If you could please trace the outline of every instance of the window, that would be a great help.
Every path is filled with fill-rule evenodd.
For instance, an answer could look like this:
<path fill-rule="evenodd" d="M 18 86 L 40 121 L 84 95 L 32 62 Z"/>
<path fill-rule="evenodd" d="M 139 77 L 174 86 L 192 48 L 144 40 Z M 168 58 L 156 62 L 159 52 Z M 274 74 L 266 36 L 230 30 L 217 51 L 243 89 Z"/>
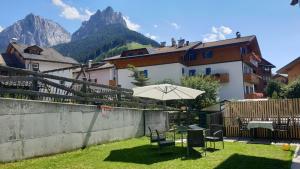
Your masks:
<path fill-rule="evenodd" d="M 205 73 L 206 75 L 210 75 L 211 73 L 211 68 L 206 68 L 205 71 L 206 69 Z"/>
<path fill-rule="evenodd" d="M 194 51 L 189 51 L 188 53 L 188 57 L 190 61 L 195 60 L 196 60 L 197 56 L 196 52 Z"/>
<path fill-rule="evenodd" d="M 144 73 L 144 77 L 147 78 L 148 78 L 148 70 L 144 70 L 143 73 Z"/>
<path fill-rule="evenodd" d="M 247 48 L 245 47 L 241 47 L 240 50 L 240 54 L 243 55 L 247 54 Z"/>
<path fill-rule="evenodd" d="M 185 71 L 183 67 L 182 70 L 182 75 L 184 75 Z"/>
<path fill-rule="evenodd" d="M 213 57 L 213 51 L 209 50 L 211 51 L 205 51 L 203 54 L 203 58 L 208 59 Z"/>
<path fill-rule="evenodd" d="M 189 71 L 189 76 L 195 76 L 196 74 L 196 70 L 194 69 L 190 70 Z"/>
<path fill-rule="evenodd" d="M 39 63 L 33 63 L 32 66 L 32 70 L 35 71 L 39 71 Z"/>

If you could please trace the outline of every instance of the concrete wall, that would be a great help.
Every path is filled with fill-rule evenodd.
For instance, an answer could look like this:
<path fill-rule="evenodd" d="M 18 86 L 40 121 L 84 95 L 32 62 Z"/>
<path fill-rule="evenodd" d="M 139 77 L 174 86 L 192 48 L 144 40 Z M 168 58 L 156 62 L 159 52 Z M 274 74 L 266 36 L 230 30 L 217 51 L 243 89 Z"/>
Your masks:
<path fill-rule="evenodd" d="M 100 110 L 95 106 L 68 104 L 54 103 L 0 98 L 0 162 L 13 161 L 38 156 L 63 152 L 80 148 L 88 145 L 97 144 L 110 141 L 119 140 L 135 137 L 144 136 L 144 122 L 149 126 L 162 130 L 166 130 L 167 118 L 167 113 L 158 111 L 144 111 L 146 110 L 123 108 L 115 108 L 111 111 L 104 111 Z M 143 111 L 146 113 L 143 116 Z"/>

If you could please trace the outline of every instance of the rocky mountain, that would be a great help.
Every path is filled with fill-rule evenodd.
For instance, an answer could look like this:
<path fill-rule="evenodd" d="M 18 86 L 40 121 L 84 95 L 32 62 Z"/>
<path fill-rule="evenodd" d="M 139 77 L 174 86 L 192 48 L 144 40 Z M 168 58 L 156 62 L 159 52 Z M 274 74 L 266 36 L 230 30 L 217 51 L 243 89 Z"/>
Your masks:
<path fill-rule="evenodd" d="M 17 42 L 29 45 L 33 45 L 35 44 L 43 47 L 47 47 L 63 43 L 69 42 L 71 39 L 71 35 L 61 26 L 57 23 L 53 21 L 37 16 L 33 14 L 29 14 L 23 19 L 18 21 L 12 25 L 3 30 L 0 34 L 0 51 L 4 51 L 6 48 L 9 42 L 12 38 L 16 38 Z"/>
<path fill-rule="evenodd" d="M 81 26 L 77 31 L 72 34 L 72 41 L 74 41 L 86 38 L 87 37 L 92 34 L 94 34 L 102 31 L 105 27 L 105 26 L 115 24 L 119 24 L 125 27 L 127 27 L 125 20 L 123 18 L 122 14 L 119 12 L 114 12 L 114 11 L 111 7 L 107 7 L 105 10 L 101 11 L 102 10 L 97 10 L 97 12 L 93 15 L 92 15 L 88 21 L 84 21 Z"/>
<path fill-rule="evenodd" d="M 114 48 L 123 46 L 129 43 L 135 42 L 139 44 L 144 45 L 158 46 L 159 44 L 155 41 L 137 32 L 128 29 L 125 20 L 120 12 L 116 12 L 110 7 L 108 7 L 102 11 L 98 10 L 95 14 L 91 16 L 89 20 L 82 23 L 81 27 L 75 32 L 73 33 L 72 37 L 71 42 L 54 46 L 57 50 L 66 56 L 72 57 L 80 62 L 85 62 L 89 60 L 93 60 L 98 57 L 98 61 L 100 55 L 104 56 L 103 54 Z"/>

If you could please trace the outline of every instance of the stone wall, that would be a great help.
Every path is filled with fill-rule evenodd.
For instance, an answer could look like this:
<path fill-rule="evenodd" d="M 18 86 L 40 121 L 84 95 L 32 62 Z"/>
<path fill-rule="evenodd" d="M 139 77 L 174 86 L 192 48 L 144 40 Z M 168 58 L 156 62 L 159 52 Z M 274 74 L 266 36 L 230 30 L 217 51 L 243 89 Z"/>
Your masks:
<path fill-rule="evenodd" d="M 72 150 L 95 144 L 112 141 L 142 136 L 149 131 L 144 129 L 149 126 L 161 130 L 166 130 L 168 122 L 167 113 L 159 111 L 124 108 L 114 108 L 110 111 L 104 111 L 94 106 L 89 105 L 69 104 L 22 100 L 0 98 L 0 161 L 3 162 L 19 160 L 32 157 L 58 153 Z"/>

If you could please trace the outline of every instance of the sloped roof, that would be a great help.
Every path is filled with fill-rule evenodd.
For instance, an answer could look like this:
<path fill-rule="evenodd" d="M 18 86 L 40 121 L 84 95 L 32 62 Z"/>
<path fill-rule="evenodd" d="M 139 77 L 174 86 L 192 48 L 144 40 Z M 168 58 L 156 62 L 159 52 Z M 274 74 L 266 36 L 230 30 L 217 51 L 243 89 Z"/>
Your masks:
<path fill-rule="evenodd" d="M 104 59 L 107 60 L 105 61 L 118 59 L 125 58 L 131 58 L 143 56 L 159 54 L 164 53 L 174 52 L 185 51 L 191 48 L 200 49 L 211 48 L 224 46 L 231 45 L 235 45 L 237 44 L 250 42 L 256 38 L 257 37 L 254 35 L 248 36 L 237 38 L 235 38 L 217 41 L 213 42 L 209 42 L 203 43 L 201 41 L 191 42 L 190 41 L 189 45 L 184 45 L 183 47 L 171 46 L 162 47 L 156 48 L 151 48 L 151 53 L 143 55 L 137 55 L 125 57 L 121 57 L 121 55 L 119 55 Z"/>
<path fill-rule="evenodd" d="M 297 58 L 288 64 L 277 71 L 277 73 L 282 74 L 287 74 L 290 69 L 291 69 L 298 64 L 300 65 L 300 57 Z"/>
<path fill-rule="evenodd" d="M 262 62 L 259 63 L 260 65 L 269 66 L 273 68 L 277 67 L 265 59 L 263 58 L 261 58 Z"/>
<path fill-rule="evenodd" d="M 37 60 L 46 61 L 57 62 L 75 64 L 79 64 L 77 61 L 72 58 L 68 57 L 66 57 L 62 55 L 54 49 L 52 48 L 43 48 L 39 47 L 43 50 L 41 53 L 41 55 L 26 53 L 24 51 L 27 47 L 30 47 L 22 44 L 12 43 L 10 44 L 21 54 L 24 59 Z"/>
<path fill-rule="evenodd" d="M 6 65 L 7 66 L 12 67 L 25 69 L 25 64 L 24 64 L 21 62 L 19 60 L 15 55 L 11 55 L 6 53 L 5 54 L 1 54 L 4 61 Z"/>
<path fill-rule="evenodd" d="M 1 53 L 0 56 L 0 65 L 6 66 L 5 60 L 4 59 Z"/>

